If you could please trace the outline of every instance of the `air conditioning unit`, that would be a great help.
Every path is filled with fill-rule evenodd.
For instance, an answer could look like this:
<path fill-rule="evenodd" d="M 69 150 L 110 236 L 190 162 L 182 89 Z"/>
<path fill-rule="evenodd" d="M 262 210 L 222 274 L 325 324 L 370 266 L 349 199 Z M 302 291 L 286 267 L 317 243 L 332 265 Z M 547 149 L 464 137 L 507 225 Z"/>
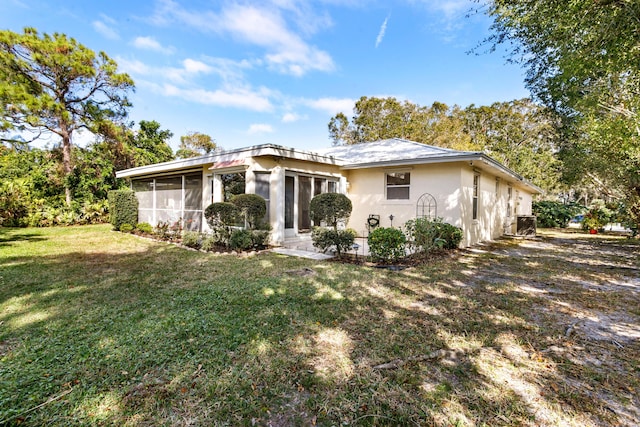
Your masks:
<path fill-rule="evenodd" d="M 518 215 L 516 223 L 516 235 L 519 236 L 532 237 L 536 236 L 537 218 L 535 215 Z"/>

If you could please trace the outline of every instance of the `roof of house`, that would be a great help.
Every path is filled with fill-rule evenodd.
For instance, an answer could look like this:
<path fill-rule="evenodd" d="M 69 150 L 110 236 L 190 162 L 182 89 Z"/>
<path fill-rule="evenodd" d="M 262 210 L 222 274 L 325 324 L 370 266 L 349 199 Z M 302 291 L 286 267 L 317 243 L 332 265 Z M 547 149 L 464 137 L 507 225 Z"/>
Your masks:
<path fill-rule="evenodd" d="M 115 175 L 120 178 L 163 173 L 212 164 L 211 169 L 216 169 L 221 165 L 239 164 L 238 161 L 249 157 L 272 156 L 282 157 L 319 163 L 336 165 L 343 169 L 360 169 L 376 167 L 398 167 L 411 165 L 456 162 L 469 162 L 471 166 L 479 168 L 487 167 L 498 176 L 518 182 L 533 192 L 542 193 L 541 189 L 527 181 L 520 175 L 483 153 L 456 150 L 432 146 L 412 141 L 396 138 L 371 142 L 340 146 L 311 151 L 300 150 L 273 144 L 267 144 L 220 152 L 200 157 L 178 160 L 119 171 Z"/>

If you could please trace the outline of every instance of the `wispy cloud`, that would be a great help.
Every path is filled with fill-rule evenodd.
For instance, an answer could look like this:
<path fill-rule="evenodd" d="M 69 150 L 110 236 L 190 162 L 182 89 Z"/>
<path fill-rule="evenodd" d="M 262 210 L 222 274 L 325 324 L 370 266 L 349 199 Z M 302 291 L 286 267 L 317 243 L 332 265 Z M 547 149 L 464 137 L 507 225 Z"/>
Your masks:
<path fill-rule="evenodd" d="M 284 114 L 281 120 L 284 123 L 293 123 L 298 121 L 307 119 L 309 117 L 305 116 L 302 116 L 298 114 L 289 112 Z"/>
<path fill-rule="evenodd" d="M 389 20 L 389 16 L 387 16 L 382 24 L 376 39 L 375 48 L 379 48 L 378 47 L 381 43 L 385 35 L 388 21 Z"/>
<path fill-rule="evenodd" d="M 134 39 L 132 43 L 133 46 L 139 49 L 148 50 L 166 54 L 172 54 L 175 50 L 172 46 L 167 47 L 163 46 L 156 40 L 152 37 L 143 37 L 141 36 Z"/>
<path fill-rule="evenodd" d="M 316 29 L 303 24 L 302 9 L 294 7 L 292 2 L 279 2 L 282 4 L 273 4 L 269 7 L 247 4 L 239 4 L 235 3 L 226 5 L 219 11 L 188 11 L 172 0 L 163 0 L 150 20 L 159 25 L 166 25 L 176 23 L 190 27 L 205 33 L 214 33 L 231 36 L 239 41 L 261 47 L 265 50 L 264 59 L 269 68 L 279 72 L 296 76 L 301 76 L 311 71 L 331 71 L 336 68 L 330 54 L 306 42 L 301 35 L 292 30 L 283 12 L 294 10 L 298 27 L 304 27 L 306 32 Z"/>
<path fill-rule="evenodd" d="M 163 95 L 171 97 L 178 97 L 190 102 L 221 107 L 230 107 L 259 112 L 266 112 L 272 110 L 272 104 L 268 98 L 264 93 L 258 92 L 245 88 L 224 88 L 213 90 L 209 90 L 201 88 L 190 89 L 188 88 L 181 88 L 170 84 L 166 84 L 158 88 Z"/>
<path fill-rule="evenodd" d="M 259 112 L 268 112 L 273 110 L 271 99 L 278 94 L 266 88 L 262 87 L 255 89 L 245 82 L 242 77 L 236 69 L 250 66 L 243 62 L 235 63 L 229 60 L 210 58 L 205 62 L 188 58 L 183 60 L 180 67 L 156 67 L 150 66 L 137 59 L 115 58 L 123 71 L 133 75 L 139 83 L 155 92 L 168 97 L 177 97 L 193 103 L 225 107 L 230 107 Z M 221 79 L 206 78 L 205 87 L 197 84 L 197 77 L 203 74 L 217 74 Z"/>
<path fill-rule="evenodd" d="M 260 134 L 271 133 L 275 132 L 272 126 L 268 124 L 251 124 L 246 132 L 251 135 Z"/>
<path fill-rule="evenodd" d="M 348 112 L 353 110 L 356 100 L 348 98 L 337 98 L 327 97 L 312 100 L 308 99 L 302 100 L 301 103 L 311 108 L 325 112 L 332 115 L 342 112 Z"/>
<path fill-rule="evenodd" d="M 92 27 L 93 25 L 94 30 L 106 38 L 112 40 L 119 40 L 120 37 L 117 31 L 106 23 L 101 20 L 97 20 L 92 22 Z"/>

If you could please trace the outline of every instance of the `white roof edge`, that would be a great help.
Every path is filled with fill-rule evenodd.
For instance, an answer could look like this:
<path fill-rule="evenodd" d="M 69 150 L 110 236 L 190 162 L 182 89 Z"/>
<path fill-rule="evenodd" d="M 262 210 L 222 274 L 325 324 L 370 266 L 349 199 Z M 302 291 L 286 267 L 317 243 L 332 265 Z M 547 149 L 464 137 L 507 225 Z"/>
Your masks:
<path fill-rule="evenodd" d="M 136 176 L 140 176 L 177 170 L 189 167 L 203 166 L 220 160 L 225 161 L 248 157 L 271 156 L 292 158 L 292 159 L 332 164 L 338 164 L 336 160 L 333 156 L 327 156 L 317 153 L 309 151 L 305 151 L 273 144 L 264 144 L 260 145 L 225 151 L 203 156 L 186 159 L 181 159 L 117 171 L 116 178 L 124 178 Z"/>

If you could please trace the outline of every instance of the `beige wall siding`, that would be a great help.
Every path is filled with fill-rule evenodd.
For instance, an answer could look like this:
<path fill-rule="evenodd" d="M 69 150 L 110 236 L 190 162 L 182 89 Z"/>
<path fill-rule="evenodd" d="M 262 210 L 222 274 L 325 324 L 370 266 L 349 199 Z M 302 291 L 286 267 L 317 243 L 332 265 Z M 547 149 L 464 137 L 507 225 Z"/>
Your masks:
<path fill-rule="evenodd" d="M 420 165 L 409 168 L 394 168 L 358 169 L 349 171 L 347 178 L 347 193 L 353 204 L 353 212 L 348 226 L 354 229 L 360 234 L 366 234 L 366 223 L 369 215 L 380 215 L 380 226 L 389 227 L 392 222 L 395 227 L 403 225 L 407 220 L 416 218 L 416 208 L 418 200 L 424 193 L 429 193 L 434 196 L 437 204 L 437 216 L 442 218 L 447 222 L 460 226 L 460 207 L 459 203 L 460 189 L 460 174 L 459 167 L 453 167 L 445 165 Z M 386 200 L 386 172 L 410 172 L 411 176 L 409 200 Z M 389 218 L 390 214 L 394 216 L 393 222 Z"/>

